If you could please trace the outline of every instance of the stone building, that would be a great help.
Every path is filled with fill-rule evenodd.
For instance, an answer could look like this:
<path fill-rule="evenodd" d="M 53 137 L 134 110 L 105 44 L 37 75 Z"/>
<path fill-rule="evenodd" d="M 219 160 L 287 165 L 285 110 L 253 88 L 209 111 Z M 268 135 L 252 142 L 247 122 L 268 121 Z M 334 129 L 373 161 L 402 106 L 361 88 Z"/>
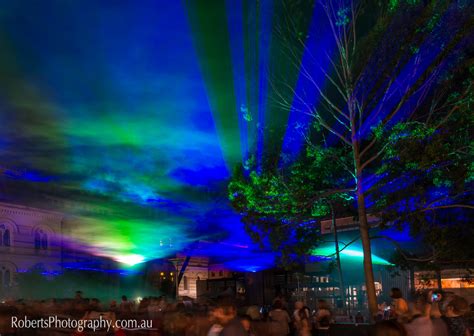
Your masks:
<path fill-rule="evenodd" d="M 42 265 L 42 267 L 46 272 L 51 273 L 57 272 L 61 270 L 62 253 L 62 247 L 61 240 L 64 222 L 64 218 L 63 214 L 57 212 L 49 211 L 18 205 L 5 203 L 0 203 L 0 286 L 3 292 L 8 291 L 15 283 L 15 278 L 18 273 L 25 272 L 38 265 Z"/>
<path fill-rule="evenodd" d="M 173 279 L 178 282 L 180 272 L 182 272 L 179 284 L 176 283 L 178 288 L 178 296 L 183 297 L 197 298 L 197 281 L 209 279 L 209 258 L 203 257 L 191 257 L 187 258 L 185 255 L 178 254 L 175 258 L 169 259 L 175 266 L 177 276 Z"/>

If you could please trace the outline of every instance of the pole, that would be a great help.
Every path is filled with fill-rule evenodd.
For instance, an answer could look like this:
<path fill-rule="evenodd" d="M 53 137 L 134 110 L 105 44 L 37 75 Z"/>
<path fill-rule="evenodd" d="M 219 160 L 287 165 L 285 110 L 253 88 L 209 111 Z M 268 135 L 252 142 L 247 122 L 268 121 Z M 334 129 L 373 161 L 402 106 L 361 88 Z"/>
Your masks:
<path fill-rule="evenodd" d="M 169 260 L 173 265 L 175 269 L 174 280 L 175 294 L 175 298 L 177 301 L 178 297 L 179 290 L 178 283 L 179 265 L 179 259 L 177 258 L 172 258 L 174 259 L 169 259 Z"/>
<path fill-rule="evenodd" d="M 339 245 L 337 228 L 335 212 L 331 201 L 327 201 L 331 209 L 332 221 L 332 228 L 334 236 L 335 241 L 336 257 L 337 266 L 338 270 L 340 289 L 342 304 L 343 310 L 345 306 L 345 289 L 342 270 Z"/>

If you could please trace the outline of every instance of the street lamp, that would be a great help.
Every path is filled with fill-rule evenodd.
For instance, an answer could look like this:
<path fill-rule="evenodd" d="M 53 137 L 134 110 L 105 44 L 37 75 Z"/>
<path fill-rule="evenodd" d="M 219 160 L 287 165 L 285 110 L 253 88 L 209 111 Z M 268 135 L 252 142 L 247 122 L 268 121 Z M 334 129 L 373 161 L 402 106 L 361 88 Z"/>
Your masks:
<path fill-rule="evenodd" d="M 175 299 L 178 300 L 179 292 L 178 276 L 179 274 L 179 263 L 180 259 L 178 258 L 173 258 L 168 260 L 173 264 L 175 271 L 174 279 L 175 289 Z"/>

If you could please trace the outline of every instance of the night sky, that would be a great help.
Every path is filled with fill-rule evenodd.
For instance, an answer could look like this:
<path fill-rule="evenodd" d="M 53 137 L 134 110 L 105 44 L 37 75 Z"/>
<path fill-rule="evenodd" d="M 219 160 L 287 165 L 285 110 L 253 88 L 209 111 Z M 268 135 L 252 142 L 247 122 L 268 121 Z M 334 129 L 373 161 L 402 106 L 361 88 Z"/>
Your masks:
<path fill-rule="evenodd" d="M 253 248 L 237 215 L 232 212 L 226 200 L 226 183 L 235 165 L 246 161 L 249 151 L 258 148 L 262 152 L 266 120 L 279 121 L 274 128 L 284 134 L 287 115 L 270 116 L 267 73 L 270 66 L 272 19 L 278 14 L 271 1 L 263 1 L 258 9 L 252 2 L 230 1 L 213 6 L 175 1 L 144 1 L 138 6 L 132 1 L 97 2 L 93 1 L 2 1 L 0 12 L 0 150 L 2 179 L 19 187 L 14 191 L 50 195 L 81 204 L 88 202 L 103 211 L 97 215 L 84 215 L 83 207 L 54 209 L 82 216 L 80 228 L 73 239 L 95 254 L 133 262 L 166 256 L 200 241 L 218 241 L 227 246 L 226 253 L 243 255 Z M 222 248 L 213 244 L 202 247 L 207 255 L 222 255 Z"/>
<path fill-rule="evenodd" d="M 93 253 L 131 264 L 167 256 L 187 248 L 194 250 L 200 240 L 199 253 L 212 256 L 228 256 L 230 267 L 256 271 L 273 265 L 273 254 L 260 252 L 245 232 L 239 217 L 228 205 L 226 184 L 237 164 L 245 165 L 250 155 L 255 154 L 258 161 L 266 150 L 275 145 L 290 159 L 301 151 L 304 132 L 312 119 L 300 111 L 318 106 L 320 97 L 308 88 L 311 84 L 307 74 L 321 85 L 325 80 L 322 71 L 330 66 L 329 58 L 335 50 L 322 10 L 308 1 L 294 2 L 232 0 L 207 2 L 185 1 L 86 1 L 4 1 L 0 6 L 0 170 L 4 184 L 17 186 L 17 194 L 48 195 L 80 204 L 91 204 L 99 210 L 97 214 L 85 213 L 82 206 L 54 209 L 80 216 L 80 228 L 71 240 Z M 294 45 L 292 61 L 285 55 L 281 37 L 288 33 L 275 28 L 284 26 L 284 13 L 298 17 L 297 28 L 307 47 Z M 437 51 L 424 44 L 421 51 L 425 63 L 436 57 Z M 0 186 L 3 199 L 20 202 L 20 196 L 7 196 Z M 285 82 L 276 95 L 274 88 L 282 78 Z M 289 103 L 286 109 L 275 103 L 283 99 Z M 400 72 L 399 84 L 410 85 Z M 296 97 L 307 97 L 305 107 Z"/>

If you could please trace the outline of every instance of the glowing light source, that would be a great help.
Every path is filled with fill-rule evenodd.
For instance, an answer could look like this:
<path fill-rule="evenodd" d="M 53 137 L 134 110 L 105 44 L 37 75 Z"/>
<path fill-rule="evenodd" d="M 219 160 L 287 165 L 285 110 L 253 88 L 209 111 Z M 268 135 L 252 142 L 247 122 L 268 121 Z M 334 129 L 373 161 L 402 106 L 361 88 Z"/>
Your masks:
<path fill-rule="evenodd" d="M 363 251 L 353 248 L 347 248 L 340 251 L 341 258 L 348 260 L 353 260 L 357 261 L 363 259 Z M 329 257 L 334 257 L 336 252 L 334 246 L 323 246 L 313 250 L 312 254 L 316 256 Z M 376 255 L 372 254 L 372 263 L 380 265 L 393 265 L 390 262 Z"/>
<path fill-rule="evenodd" d="M 143 256 L 134 254 L 130 254 L 132 255 L 127 255 L 117 256 L 116 259 L 118 262 L 132 266 L 141 263 L 145 261 L 145 259 Z"/>

